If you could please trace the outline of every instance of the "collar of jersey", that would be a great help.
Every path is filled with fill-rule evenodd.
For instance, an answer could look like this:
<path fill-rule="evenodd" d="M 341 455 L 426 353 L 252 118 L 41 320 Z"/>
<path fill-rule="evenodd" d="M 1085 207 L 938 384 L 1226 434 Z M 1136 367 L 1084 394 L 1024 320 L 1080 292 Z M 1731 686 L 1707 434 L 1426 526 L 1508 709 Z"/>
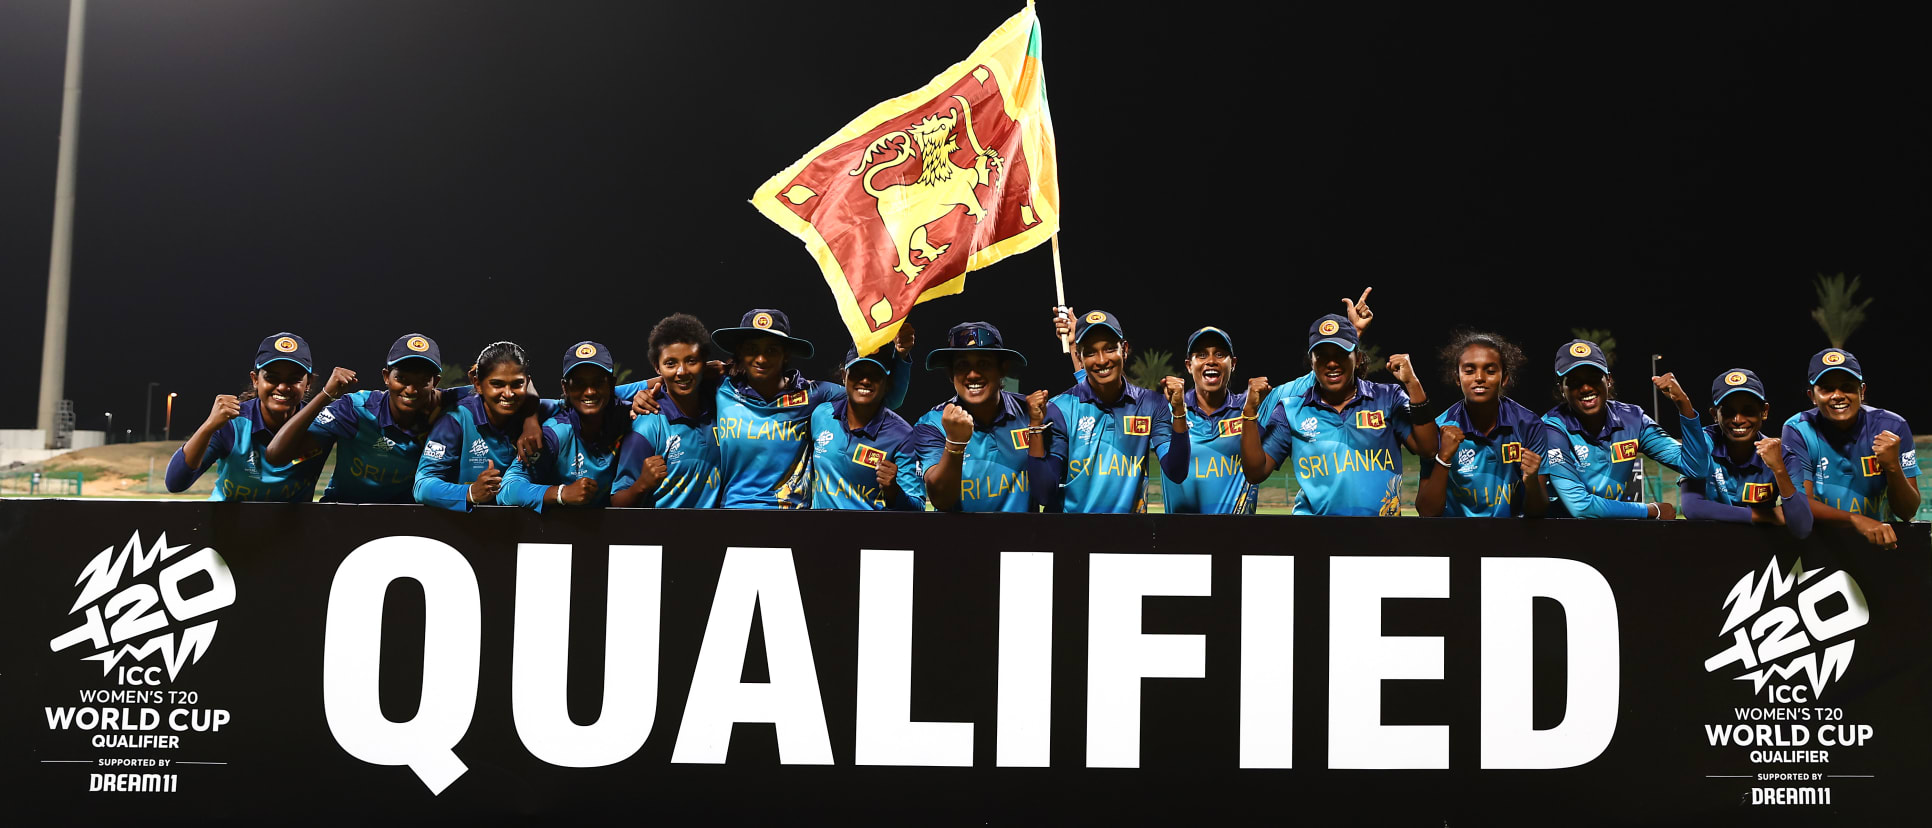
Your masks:
<path fill-rule="evenodd" d="M 1500 401 L 1494 433 L 1519 431 L 1521 424 L 1535 420 L 1534 413 L 1504 396 Z M 1466 407 L 1466 401 L 1460 400 L 1442 414 L 1442 422 L 1456 424 L 1467 436 L 1488 439 L 1492 436 L 1475 431 Z"/>
<path fill-rule="evenodd" d="M 1624 404 L 1614 400 L 1606 400 L 1606 415 L 1603 430 L 1595 435 L 1586 434 L 1579 418 L 1564 404 L 1557 405 L 1552 411 L 1568 431 L 1598 440 L 1602 440 L 1628 424 L 1619 410 Z"/>
<path fill-rule="evenodd" d="M 1351 400 L 1344 404 L 1341 410 L 1364 404 L 1376 397 L 1375 391 L 1377 384 L 1362 379 L 1357 377 L 1356 391 Z M 1311 384 L 1303 396 L 1304 404 L 1334 410 L 1320 399 L 1320 386 L 1318 381 Z"/>
<path fill-rule="evenodd" d="M 468 410 L 477 429 L 481 432 L 486 431 L 504 437 L 509 437 L 506 433 L 494 426 L 491 422 L 484 404 L 484 399 L 482 395 L 473 394 L 460 401 L 458 405 Z"/>
<path fill-rule="evenodd" d="M 1244 393 L 1231 392 L 1225 395 L 1224 403 L 1218 408 L 1205 414 L 1210 418 L 1219 416 L 1246 403 Z M 1184 395 L 1184 404 L 1188 410 L 1199 411 L 1198 402 L 1199 398 L 1195 389 L 1188 389 Z"/>
<path fill-rule="evenodd" d="M 1111 405 L 1100 400 L 1090 382 L 1084 379 L 1073 387 L 1069 392 L 1078 400 L 1106 409 L 1111 409 L 1131 405 L 1138 402 L 1142 394 L 1149 392 L 1123 379 L 1123 389 L 1119 398 Z"/>
<path fill-rule="evenodd" d="M 769 403 L 793 391 L 806 388 L 807 383 L 799 369 L 791 369 L 781 378 L 776 397 L 770 400 L 762 398 L 745 377 L 733 376 L 730 381 L 742 397 L 750 400 Z"/>
<path fill-rule="evenodd" d="M 1753 451 L 1743 465 L 1733 464 L 1729 457 L 1730 453 L 1720 425 L 1714 424 L 1706 427 L 1702 430 L 1708 435 L 1712 446 L 1711 455 L 1713 460 L 1721 462 L 1735 469 L 1747 469 L 1766 470 L 1761 458 Z"/>
<path fill-rule="evenodd" d="M 685 414 L 678 406 L 668 390 L 667 384 L 660 382 L 653 395 L 659 405 L 659 414 L 665 417 L 667 422 L 682 420 L 692 422 L 697 422 L 710 411 L 706 410 L 695 415 Z M 698 399 L 704 399 L 704 393 L 701 386 Z"/>

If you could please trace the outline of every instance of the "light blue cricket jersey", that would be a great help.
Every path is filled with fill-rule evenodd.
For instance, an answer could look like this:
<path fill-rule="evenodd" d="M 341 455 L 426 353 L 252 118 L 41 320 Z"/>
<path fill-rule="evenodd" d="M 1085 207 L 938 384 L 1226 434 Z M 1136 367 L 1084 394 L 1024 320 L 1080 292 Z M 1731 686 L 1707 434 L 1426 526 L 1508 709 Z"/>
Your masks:
<path fill-rule="evenodd" d="M 1300 394 L 1281 394 L 1265 421 L 1264 450 L 1278 466 L 1291 459 L 1300 489 L 1293 513 L 1300 515 L 1400 515 L 1403 440 L 1413 431 L 1408 419 L 1409 398 L 1400 386 L 1357 379 L 1357 392 L 1340 412 L 1319 401 L 1318 388 L 1311 378 Z"/>
<path fill-rule="evenodd" d="M 592 478 L 601 485 L 598 494 L 583 506 L 600 508 L 607 505 L 617 471 L 617 458 L 621 441 L 631 433 L 627 409 L 613 406 L 604 415 L 606 423 L 599 434 L 586 434 L 580 413 L 568 407 L 544 423 L 542 452 L 535 462 L 527 465 L 520 459 L 514 460 L 504 479 L 497 501 L 500 505 L 528 507 L 540 512 L 544 509 L 544 495 L 550 486 L 569 483 L 581 478 Z"/>
<path fill-rule="evenodd" d="M 1259 487 L 1247 482 L 1241 459 L 1241 439 L 1246 420 L 1241 416 L 1247 396 L 1245 391 L 1228 394 L 1222 406 L 1203 415 L 1195 390 L 1188 390 L 1185 397 L 1190 419 L 1188 468 L 1185 477 L 1179 483 L 1162 478 L 1163 510 L 1168 513 L 1255 514 Z"/>
<path fill-rule="evenodd" d="M 1487 435 L 1476 431 L 1463 401 L 1458 401 L 1436 419 L 1437 426 L 1454 426 L 1464 431 L 1465 437 L 1458 449 L 1454 468 L 1442 468 L 1432 457 L 1418 460 L 1422 480 L 1441 472 L 1449 475 L 1443 515 L 1453 517 L 1509 517 L 1523 515 L 1521 470 L 1518 464 L 1521 452 L 1528 451 L 1539 456 L 1543 454 L 1546 428 L 1532 411 L 1508 398 L 1502 398 L 1493 429 Z"/>
<path fill-rule="evenodd" d="M 913 449 L 912 428 L 901 416 L 883 406 L 861 429 L 850 429 L 847 418 L 849 399 L 818 407 L 811 417 L 811 428 L 814 438 L 812 509 L 924 511 L 925 491 L 921 465 Z M 896 467 L 896 488 L 889 497 L 881 493 L 877 478 L 881 461 L 889 459 Z"/>
<path fill-rule="evenodd" d="M 1070 513 L 1128 513 L 1145 511 L 1148 452 L 1165 459 L 1172 443 L 1171 411 L 1162 394 L 1124 382 L 1121 396 L 1111 405 L 1100 400 L 1089 383 L 1082 381 L 1050 400 L 1046 416 L 1049 462 L 1061 481 L 1054 510 Z"/>
<path fill-rule="evenodd" d="M 426 436 L 419 436 L 396 424 L 389 405 L 387 390 L 354 391 L 333 401 L 316 416 L 307 429 L 312 441 L 326 453 L 332 446 L 336 455 L 334 472 L 321 500 L 325 502 L 362 503 L 414 503 L 413 486 Z M 452 406 L 474 392 L 468 386 L 440 392 L 443 406 Z"/>
<path fill-rule="evenodd" d="M 284 466 L 272 466 L 262 455 L 272 436 L 261 415 L 259 398 L 241 402 L 238 415 L 213 432 L 199 468 L 190 469 L 186 466 L 184 449 L 178 449 L 171 459 L 166 475 L 167 488 L 174 492 L 185 491 L 210 467 L 217 468 L 217 480 L 209 498 L 213 501 L 304 502 L 313 500 L 315 486 L 321 472 L 321 451 Z"/>
<path fill-rule="evenodd" d="M 1775 475 L 1753 451 L 1741 465 L 1731 460 L 1729 451 L 1720 449 L 1726 442 L 1720 425 L 1710 425 L 1696 431 L 1709 459 L 1709 476 L 1704 479 L 1686 477 L 1679 481 L 1684 491 L 1697 494 L 1716 504 L 1732 506 L 1772 505 L 1780 501 Z"/>
<path fill-rule="evenodd" d="M 964 512 L 1032 512 L 1038 510 L 1029 476 L 1028 432 L 1029 418 L 1025 397 L 1009 392 L 1001 392 L 1001 405 L 991 422 L 977 423 L 962 458 L 960 484 L 960 510 Z M 938 466 L 946 449 L 942 421 L 943 411 L 948 404 L 958 404 L 955 396 L 929 410 L 914 424 L 914 448 L 923 469 Z"/>
<path fill-rule="evenodd" d="M 412 491 L 416 502 L 456 511 L 471 511 L 466 489 L 490 464 L 506 473 L 516 459 L 515 443 L 521 432 L 521 421 L 516 433 L 505 433 L 491 424 L 481 397 L 471 394 L 443 409 L 425 442 Z M 631 397 L 648 386 L 644 381 L 616 386 L 613 397 L 619 415 L 625 410 Z M 565 409 L 561 399 L 541 399 L 539 403 L 539 416 L 547 421 Z"/>
<path fill-rule="evenodd" d="M 1787 471 L 1800 489 L 1808 479 L 1812 484 L 1812 496 L 1828 506 L 1881 521 L 1886 519 L 1879 503 L 1887 491 L 1885 476 L 1871 447 L 1881 431 L 1892 431 L 1900 440 L 1900 462 L 1903 474 L 1910 479 L 1918 476 L 1912 433 L 1903 417 L 1884 409 L 1862 406 L 1850 428 L 1839 430 L 1823 419 L 1816 408 L 1797 413 L 1785 422 L 1782 440 Z M 1897 519 L 1911 520 L 1913 515 L 1904 515 Z"/>
<path fill-rule="evenodd" d="M 687 414 L 680 409 L 665 387 L 660 386 L 655 395 L 659 405 L 659 413 L 638 416 L 632 423 L 633 436 L 625 441 L 619 451 L 618 469 L 612 484 L 612 492 L 627 489 L 637 481 L 645 458 L 662 455 L 665 459 L 666 477 L 640 506 L 655 508 L 717 508 L 721 496 L 718 446 L 715 437 L 715 409 L 710 407 L 696 414 Z M 706 389 L 701 395 L 715 399 L 715 392 Z"/>
<path fill-rule="evenodd" d="M 775 399 L 765 400 L 741 378 L 726 378 L 716 391 L 717 430 L 724 508 L 801 509 L 809 507 L 811 494 L 811 417 L 816 407 L 846 398 L 843 385 L 806 379 L 794 369 L 782 380 Z M 892 409 L 902 402 L 910 377 L 910 362 L 895 359 L 885 406 Z"/>
<path fill-rule="evenodd" d="M 1642 456 L 1647 456 L 1687 477 L 1704 478 L 1709 474 L 1709 454 L 1702 439 L 1678 443 L 1636 405 L 1609 399 L 1604 425 L 1597 433 L 1589 434 L 1567 406 L 1559 405 L 1542 418 L 1546 427 L 1543 469 L 1555 491 L 1552 517 L 1643 518 L 1649 513 L 1639 486 L 1632 485 Z M 1695 434 L 1702 427 L 1698 418 L 1678 416 L 1684 434 Z"/>

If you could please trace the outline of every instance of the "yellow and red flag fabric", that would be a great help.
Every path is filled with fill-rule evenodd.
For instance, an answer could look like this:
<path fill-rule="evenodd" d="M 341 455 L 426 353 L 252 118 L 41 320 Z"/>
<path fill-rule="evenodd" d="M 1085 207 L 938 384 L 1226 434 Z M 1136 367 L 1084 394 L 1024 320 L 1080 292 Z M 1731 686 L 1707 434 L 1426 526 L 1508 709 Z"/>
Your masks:
<path fill-rule="evenodd" d="M 861 354 L 887 345 L 914 304 L 963 291 L 965 274 L 1048 241 L 1060 226 L 1053 132 L 1045 98 L 1039 25 L 1030 4 L 987 37 L 973 53 L 916 91 L 875 105 L 755 191 L 751 202 L 766 216 L 802 240 L 817 261 Z"/>

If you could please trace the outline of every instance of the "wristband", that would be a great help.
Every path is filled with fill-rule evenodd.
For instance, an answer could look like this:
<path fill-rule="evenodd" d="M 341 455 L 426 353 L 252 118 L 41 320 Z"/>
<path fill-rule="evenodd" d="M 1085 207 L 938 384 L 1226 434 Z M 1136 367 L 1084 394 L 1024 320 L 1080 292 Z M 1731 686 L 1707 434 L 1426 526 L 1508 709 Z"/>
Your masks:
<path fill-rule="evenodd" d="M 1241 419 L 1251 421 L 1258 421 L 1258 415 L 1249 415 L 1244 413 L 1241 415 Z"/>
<path fill-rule="evenodd" d="M 1425 400 L 1421 402 L 1410 402 L 1408 409 L 1408 418 L 1411 425 L 1416 426 L 1433 424 L 1433 418 L 1430 414 L 1430 403 Z"/>
<path fill-rule="evenodd" d="M 956 449 L 948 448 L 945 453 L 951 456 L 956 456 L 963 457 L 965 453 L 965 449 L 962 447 Z"/>
<path fill-rule="evenodd" d="M 953 446 L 964 447 L 968 445 L 970 441 L 953 441 L 943 435 L 941 436 L 947 446 Z"/>
<path fill-rule="evenodd" d="M 1026 430 L 1029 434 L 1037 434 L 1047 432 L 1049 427 L 1043 424 L 1044 425 L 1032 426 L 1027 427 Z"/>
<path fill-rule="evenodd" d="M 1445 468 L 1455 468 L 1451 464 L 1443 460 L 1439 454 L 1435 454 L 1434 458 L 1437 464 Z"/>

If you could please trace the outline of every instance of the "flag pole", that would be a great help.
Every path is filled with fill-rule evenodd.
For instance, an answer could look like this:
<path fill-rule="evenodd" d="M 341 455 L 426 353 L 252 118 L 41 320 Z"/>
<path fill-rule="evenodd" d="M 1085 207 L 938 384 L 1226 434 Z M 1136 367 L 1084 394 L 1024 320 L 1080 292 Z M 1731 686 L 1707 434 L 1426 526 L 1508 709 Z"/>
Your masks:
<path fill-rule="evenodd" d="M 1056 295 L 1056 307 L 1064 307 L 1066 303 L 1057 229 L 1051 239 L 1052 254 Z M 1069 343 L 1063 337 L 1061 341 L 1063 353 L 1070 353 L 1070 347 Z"/>

